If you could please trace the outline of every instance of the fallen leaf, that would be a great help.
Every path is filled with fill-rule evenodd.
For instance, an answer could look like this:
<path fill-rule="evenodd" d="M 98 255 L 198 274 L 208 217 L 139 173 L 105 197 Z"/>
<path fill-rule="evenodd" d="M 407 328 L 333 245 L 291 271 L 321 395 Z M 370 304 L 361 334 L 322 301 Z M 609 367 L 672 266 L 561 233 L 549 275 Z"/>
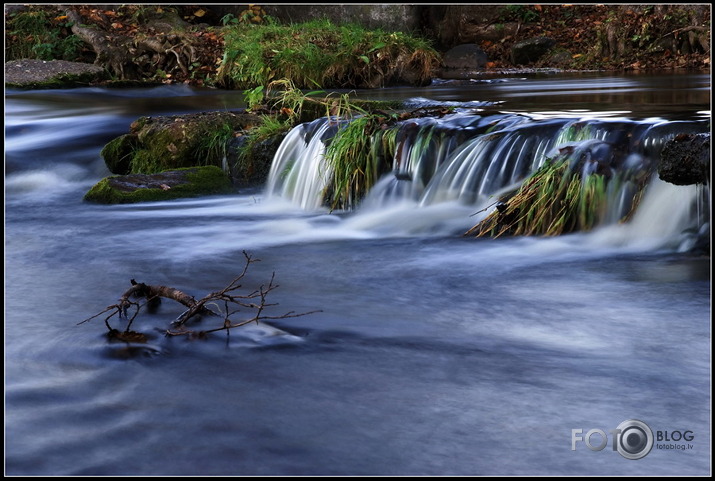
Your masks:
<path fill-rule="evenodd" d="M 193 13 L 194 16 L 199 17 L 203 17 L 206 13 L 206 11 L 202 9 L 199 9 Z"/>

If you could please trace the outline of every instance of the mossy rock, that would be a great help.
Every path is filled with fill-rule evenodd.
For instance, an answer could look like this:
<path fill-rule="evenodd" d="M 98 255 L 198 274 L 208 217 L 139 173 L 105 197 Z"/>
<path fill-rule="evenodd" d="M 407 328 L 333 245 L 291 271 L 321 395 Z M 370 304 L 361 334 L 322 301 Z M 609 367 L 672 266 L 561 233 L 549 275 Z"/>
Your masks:
<path fill-rule="evenodd" d="M 228 176 L 221 168 L 214 166 L 203 166 L 171 170 L 153 174 L 135 174 L 114 176 L 105 178 L 93 186 L 84 196 L 84 200 L 104 204 L 120 204 L 153 201 L 161 201 L 179 198 L 207 195 L 229 194 L 236 192 Z"/>
<path fill-rule="evenodd" d="M 228 141 L 238 132 L 242 132 L 260 124 L 261 120 L 259 116 L 252 114 L 221 111 L 171 116 L 141 117 L 131 124 L 130 132 L 111 141 L 103 148 L 101 153 L 109 170 L 116 174 L 152 174 L 167 170 L 205 165 L 221 166 Z"/>
<path fill-rule="evenodd" d="M 104 146 L 100 154 L 104 159 L 106 165 L 112 174 L 126 175 L 131 173 L 132 160 L 138 148 L 138 141 L 135 135 L 125 134 L 114 139 Z"/>

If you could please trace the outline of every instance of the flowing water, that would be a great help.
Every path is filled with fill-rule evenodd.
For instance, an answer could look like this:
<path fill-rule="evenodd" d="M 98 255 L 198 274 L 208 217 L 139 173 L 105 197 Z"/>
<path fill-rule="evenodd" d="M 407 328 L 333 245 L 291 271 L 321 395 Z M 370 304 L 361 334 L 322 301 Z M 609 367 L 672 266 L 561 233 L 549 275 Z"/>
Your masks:
<path fill-rule="evenodd" d="M 330 212 L 320 202 L 323 144 L 309 141 L 332 136 L 323 120 L 296 130 L 283 143 L 267 186 L 230 195 L 131 205 L 95 205 L 81 201 L 86 190 L 108 173 L 99 155 L 101 148 L 139 116 L 241 108 L 241 93 L 180 87 L 123 90 L 7 91 L 5 106 L 5 468 L 7 475 L 702 475 L 711 472 L 710 258 L 690 248 L 709 234 L 710 192 L 701 186 L 678 187 L 652 179 L 630 223 L 616 222 L 634 195 L 626 186 L 610 192 L 614 214 L 595 231 L 552 238 L 466 238 L 460 235 L 476 223 L 494 197 L 543 164 L 545 157 L 566 145 L 608 164 L 614 173 L 641 172 L 664 141 L 681 131 L 709 131 L 709 75 L 616 76 L 584 74 L 495 78 L 474 82 L 356 92 L 367 99 L 401 98 L 419 105 L 454 102 L 458 113 L 440 120 L 422 119 L 401 134 L 403 148 L 393 168 L 353 211 Z M 198 298 L 227 285 L 244 268 L 244 251 L 261 261 L 251 265 L 243 284 L 251 291 L 274 277 L 279 287 L 270 293 L 268 314 L 320 312 L 262 323 L 197 340 L 160 334 L 183 309 L 169 302 L 140 316 L 132 327 L 151 335 L 147 345 L 108 342 L 102 316 L 77 325 L 115 302 L 133 280 L 178 288 Z M 632 420 L 644 421 L 652 430 L 653 448 L 644 458 L 632 461 L 613 449 L 613 430 Z M 578 138 L 568 133 L 586 126 L 588 134 Z"/>

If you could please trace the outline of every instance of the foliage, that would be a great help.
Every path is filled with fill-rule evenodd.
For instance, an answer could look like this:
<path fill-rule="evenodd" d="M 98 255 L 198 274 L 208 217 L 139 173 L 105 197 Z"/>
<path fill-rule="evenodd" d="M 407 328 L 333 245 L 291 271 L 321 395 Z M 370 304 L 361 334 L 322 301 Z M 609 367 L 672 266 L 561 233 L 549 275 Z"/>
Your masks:
<path fill-rule="evenodd" d="M 586 231 L 591 229 L 603 220 L 606 204 L 606 180 L 603 175 L 591 174 L 582 179 L 579 173 L 570 169 L 568 157 L 555 160 L 551 159 L 528 179 L 523 184 L 514 195 L 505 202 L 498 203 L 497 208 L 481 222 L 467 232 L 466 235 L 499 237 L 503 235 L 542 235 L 553 236 L 580 230 Z"/>
<path fill-rule="evenodd" d="M 229 140 L 234 137 L 234 126 L 228 123 L 222 123 L 210 129 L 205 135 L 201 137 L 194 151 L 195 165 L 222 165 L 226 159 Z"/>
<path fill-rule="evenodd" d="M 382 174 L 391 168 L 391 161 L 394 156 L 397 129 L 391 129 L 383 128 L 386 119 L 378 114 L 365 114 L 351 121 L 344 127 L 339 130 L 326 149 L 325 158 L 332 172 L 333 180 L 329 188 L 331 195 L 331 204 L 333 209 L 354 207 L 357 202 L 368 192 Z"/>
<path fill-rule="evenodd" d="M 514 19 L 523 22 L 529 23 L 538 21 L 540 16 L 539 12 L 541 11 L 542 7 L 538 5 L 508 5 L 504 7 L 504 12 L 502 16 L 507 20 Z"/>
<path fill-rule="evenodd" d="M 386 85 L 400 81 L 406 69 L 416 69 L 421 82 L 429 80 L 439 57 L 428 41 L 402 33 L 388 33 L 378 30 L 368 30 L 356 25 L 337 26 L 326 20 L 317 20 L 295 25 L 281 26 L 274 23 L 227 26 L 224 33 L 225 49 L 221 65 L 217 73 L 217 85 L 228 88 L 251 89 L 281 78 L 289 79 L 299 88 L 310 88 L 320 84 L 325 88 L 374 87 L 383 86 L 375 83 L 379 78 Z"/>
<path fill-rule="evenodd" d="M 269 23 L 273 22 L 272 17 L 268 16 L 261 6 L 251 4 L 247 9 L 242 11 L 237 17 L 231 13 L 224 15 L 221 19 L 221 24 L 225 26 L 243 24 L 256 24 Z"/>
<path fill-rule="evenodd" d="M 254 110 L 263 105 L 264 97 L 264 86 L 260 85 L 253 89 L 245 90 L 244 93 L 244 100 L 246 103 L 248 110 Z"/>
<path fill-rule="evenodd" d="M 84 42 L 70 32 L 71 23 L 62 15 L 54 15 L 47 8 L 29 7 L 26 10 L 7 14 L 5 28 L 5 61 L 21 59 L 56 60 L 65 60 L 74 61 L 81 58 Z"/>

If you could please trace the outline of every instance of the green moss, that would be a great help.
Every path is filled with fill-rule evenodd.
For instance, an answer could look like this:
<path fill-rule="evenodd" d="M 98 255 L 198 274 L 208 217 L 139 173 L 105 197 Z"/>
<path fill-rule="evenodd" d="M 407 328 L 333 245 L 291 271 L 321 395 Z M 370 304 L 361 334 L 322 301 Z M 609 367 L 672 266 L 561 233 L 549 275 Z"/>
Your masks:
<path fill-rule="evenodd" d="M 234 190 L 228 177 L 221 169 L 215 166 L 204 166 L 166 171 L 156 175 L 148 176 L 139 176 L 135 175 L 106 177 L 96 184 L 85 194 L 84 200 L 104 204 L 118 204 L 169 200 L 179 198 L 233 193 Z M 172 185 L 168 189 L 160 187 Z M 143 186 L 136 188 L 137 184 Z"/>
<path fill-rule="evenodd" d="M 115 174 L 124 175 L 131 172 L 132 160 L 136 152 L 137 147 L 137 140 L 135 135 L 126 134 L 114 139 L 105 145 L 100 154 L 103 158 L 110 171 Z"/>
<path fill-rule="evenodd" d="M 135 151 L 131 161 L 131 167 L 130 172 L 137 174 L 151 174 L 160 172 L 170 167 L 161 161 L 162 154 L 158 154 L 151 151 L 157 149 L 153 148 L 148 150 L 143 149 Z"/>

